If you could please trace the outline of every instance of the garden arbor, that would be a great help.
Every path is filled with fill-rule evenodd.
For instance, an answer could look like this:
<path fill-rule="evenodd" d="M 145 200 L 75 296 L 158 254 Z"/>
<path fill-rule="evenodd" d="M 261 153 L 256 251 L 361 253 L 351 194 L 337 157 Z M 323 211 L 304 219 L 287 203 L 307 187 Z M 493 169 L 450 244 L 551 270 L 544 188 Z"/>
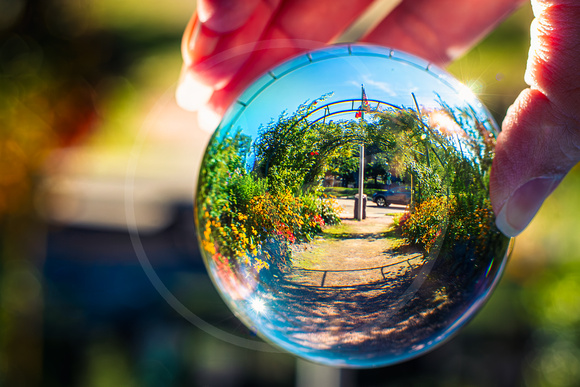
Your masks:
<path fill-rule="evenodd" d="M 322 104 L 323 97 L 309 104 L 304 104 L 291 116 L 283 114 L 277 120 L 262 128 L 259 136 L 254 146 L 258 162 L 257 166 L 263 176 L 272 175 L 272 168 L 276 168 L 276 173 L 281 173 L 280 169 L 303 171 L 302 187 L 310 187 L 326 171 L 333 165 L 345 165 L 356 151 L 354 147 L 366 143 L 378 144 L 380 148 L 385 149 L 393 143 L 388 133 L 380 133 L 380 119 L 375 118 L 375 114 L 387 114 L 401 111 L 400 107 L 378 100 L 364 100 L 368 113 L 373 114 L 373 118 L 369 120 L 351 118 L 361 114 L 363 99 L 351 99 Z M 359 160 L 362 160 L 362 153 L 359 149 Z M 359 182 L 363 181 L 361 175 Z"/>
<path fill-rule="evenodd" d="M 254 154 L 253 172 L 269 180 L 271 188 L 283 187 L 298 195 L 302 192 L 321 193 L 319 181 L 325 173 L 345 165 L 352 171 L 361 170 L 364 164 L 355 163 L 354 159 L 362 161 L 360 145 L 365 144 L 383 159 L 395 176 L 404 179 L 411 178 L 413 207 L 428 199 L 472 192 L 480 192 L 482 201 L 486 196 L 485 182 L 490 163 L 491 140 L 484 123 L 479 122 L 472 111 L 455 109 L 443 104 L 430 110 L 422 109 L 415 102 L 415 108 L 401 107 L 376 100 L 367 100 L 366 112 L 370 113 L 370 118 L 358 119 L 351 116 L 360 112 L 363 105 L 363 99 L 349 99 L 324 104 L 325 96 L 301 106 L 291 115 L 284 113 L 277 119 L 260 128 L 258 136 L 252 146 Z M 466 141 L 472 131 L 477 131 L 478 142 Z M 436 118 L 445 123 L 445 127 L 438 124 Z M 358 213 L 362 215 L 360 207 Z"/>

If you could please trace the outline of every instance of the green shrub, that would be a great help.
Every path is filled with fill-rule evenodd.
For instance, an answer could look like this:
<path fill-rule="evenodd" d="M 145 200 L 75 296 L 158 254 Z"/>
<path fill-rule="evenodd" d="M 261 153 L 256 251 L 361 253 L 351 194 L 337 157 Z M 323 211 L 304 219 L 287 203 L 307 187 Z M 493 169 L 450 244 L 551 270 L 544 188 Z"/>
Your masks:
<path fill-rule="evenodd" d="M 406 214 L 397 220 L 395 225 L 399 227 L 402 236 L 411 244 L 419 246 L 428 253 L 443 234 L 445 238 L 441 247 L 442 251 L 450 251 L 454 245 L 460 243 L 477 251 L 482 251 L 491 234 L 495 229 L 493 225 L 494 217 L 489 200 L 478 201 L 468 194 L 461 194 L 456 196 L 446 197 L 433 197 L 424 201 L 415 207 L 413 212 Z"/>
<path fill-rule="evenodd" d="M 267 191 L 267 183 L 266 179 L 260 178 L 255 178 L 249 174 L 244 174 L 242 175 L 236 175 L 232 178 L 230 183 L 228 184 L 232 198 L 232 200 L 240 211 L 245 211 L 247 208 L 250 202 L 254 197 L 262 195 Z"/>
<path fill-rule="evenodd" d="M 200 207 L 203 211 L 200 224 L 204 224 L 202 243 L 204 250 L 213 256 L 217 254 L 226 257 L 231 265 L 236 265 L 242 262 L 260 268 L 274 265 L 280 269 L 288 264 L 291 253 L 291 244 L 309 241 L 321 231 L 326 224 L 335 224 L 340 222 L 337 213 L 338 209 L 334 200 L 326 197 L 320 197 L 316 194 L 295 195 L 288 189 L 279 188 L 276 192 L 265 191 L 266 179 L 255 180 L 241 176 L 228 181 L 227 188 L 232 194 L 228 202 L 215 209 L 211 200 L 205 200 Z"/>

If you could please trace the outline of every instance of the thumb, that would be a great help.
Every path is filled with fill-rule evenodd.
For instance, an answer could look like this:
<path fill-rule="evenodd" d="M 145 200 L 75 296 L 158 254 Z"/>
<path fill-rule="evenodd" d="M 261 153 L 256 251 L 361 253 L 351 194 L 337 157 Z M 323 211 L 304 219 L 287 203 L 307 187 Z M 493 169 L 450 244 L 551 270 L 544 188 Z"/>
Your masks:
<path fill-rule="evenodd" d="M 531 29 L 532 39 L 525 81 L 532 87 L 523 91 L 508 111 L 497 143 L 490 181 L 490 194 L 498 228 L 507 236 L 516 236 L 526 227 L 538 211 L 546 197 L 553 191 L 566 174 L 580 159 L 580 77 L 576 67 L 580 60 L 580 9 L 575 0 L 545 1 L 532 1 L 535 17 Z"/>

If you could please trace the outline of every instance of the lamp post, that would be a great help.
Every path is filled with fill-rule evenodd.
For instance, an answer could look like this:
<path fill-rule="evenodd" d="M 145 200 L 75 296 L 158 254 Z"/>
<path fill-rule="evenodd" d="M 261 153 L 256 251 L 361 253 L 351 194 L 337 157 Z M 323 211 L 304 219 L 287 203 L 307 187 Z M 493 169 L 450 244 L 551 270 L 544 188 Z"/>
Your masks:
<path fill-rule="evenodd" d="M 360 156 L 359 165 L 359 178 L 358 207 L 357 220 L 361 221 L 363 218 L 363 212 L 364 204 L 363 206 L 364 178 L 364 154 L 365 150 L 364 141 L 360 143 L 359 152 Z M 366 102 L 366 94 L 364 90 L 364 86 L 361 84 L 361 96 L 360 119 L 360 130 L 363 130 L 364 113 Z"/>
<path fill-rule="evenodd" d="M 364 175 L 364 152 L 365 150 L 364 143 L 361 143 L 359 150 L 360 155 L 359 174 L 359 189 L 358 196 L 359 194 L 358 207 L 357 220 L 363 220 L 363 197 Z"/>

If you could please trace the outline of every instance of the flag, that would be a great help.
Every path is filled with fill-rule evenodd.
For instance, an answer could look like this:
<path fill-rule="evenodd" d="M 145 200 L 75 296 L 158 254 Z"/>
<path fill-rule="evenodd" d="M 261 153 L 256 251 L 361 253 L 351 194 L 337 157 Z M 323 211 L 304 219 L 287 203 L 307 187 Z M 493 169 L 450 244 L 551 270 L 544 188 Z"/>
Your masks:
<path fill-rule="evenodd" d="M 371 109 L 363 85 L 361 85 L 362 94 L 361 92 L 362 107 L 365 111 L 370 112 Z"/>
<path fill-rule="evenodd" d="M 361 84 L 361 104 L 358 108 L 358 110 L 355 115 L 355 118 L 359 118 L 364 119 L 364 112 L 371 112 L 371 108 L 367 98 L 366 93 L 364 89 L 364 85 Z"/>

